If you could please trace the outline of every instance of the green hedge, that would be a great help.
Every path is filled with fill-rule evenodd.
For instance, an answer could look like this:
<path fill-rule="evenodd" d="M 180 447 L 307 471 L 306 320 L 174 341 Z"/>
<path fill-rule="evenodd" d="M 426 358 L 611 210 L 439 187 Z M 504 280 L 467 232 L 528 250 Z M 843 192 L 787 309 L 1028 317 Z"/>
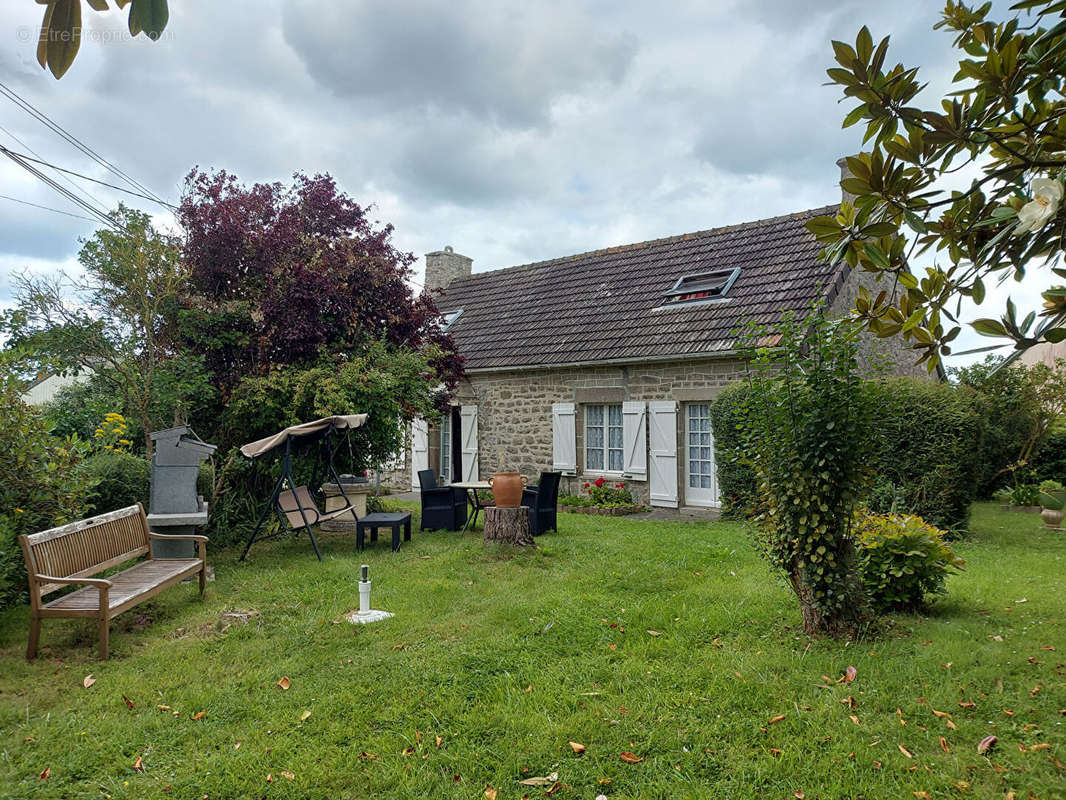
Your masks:
<path fill-rule="evenodd" d="M 97 482 L 89 497 L 94 513 L 102 513 L 126 507 L 141 502 L 147 512 L 149 505 L 150 475 L 150 462 L 145 458 L 126 453 L 104 453 L 91 457 L 85 462 L 90 474 Z"/>
<path fill-rule="evenodd" d="M 756 480 L 754 469 L 744 461 L 740 446 L 740 433 L 738 428 L 740 403 L 750 390 L 746 382 L 740 381 L 727 387 L 720 393 L 710 409 L 711 422 L 714 433 L 716 460 L 723 515 L 728 518 L 743 518 L 752 514 L 757 504 Z"/>
<path fill-rule="evenodd" d="M 873 511 L 915 514 L 936 527 L 951 531 L 965 530 L 981 472 L 981 449 L 985 427 L 980 398 L 970 390 L 928 380 L 905 378 L 893 378 L 866 384 L 868 390 L 877 394 L 878 422 L 869 434 L 877 438 L 877 455 L 870 466 L 874 476 L 868 502 Z M 740 381 L 721 393 L 712 407 L 719 481 L 724 509 L 738 516 L 751 512 L 756 495 L 754 474 L 739 451 L 735 419 L 740 401 L 749 388 Z"/>

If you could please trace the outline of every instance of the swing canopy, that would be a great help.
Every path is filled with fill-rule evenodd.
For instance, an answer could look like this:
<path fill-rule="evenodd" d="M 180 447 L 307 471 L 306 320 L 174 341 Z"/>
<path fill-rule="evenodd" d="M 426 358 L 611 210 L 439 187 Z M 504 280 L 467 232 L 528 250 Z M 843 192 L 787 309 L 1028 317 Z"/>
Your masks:
<path fill-rule="evenodd" d="M 288 427 L 270 436 L 241 446 L 239 451 L 247 458 L 254 459 L 267 454 L 288 443 L 296 445 L 306 444 L 322 438 L 334 432 L 344 431 L 362 427 L 368 418 L 368 414 L 354 414 L 352 415 L 335 415 L 310 422 Z"/>

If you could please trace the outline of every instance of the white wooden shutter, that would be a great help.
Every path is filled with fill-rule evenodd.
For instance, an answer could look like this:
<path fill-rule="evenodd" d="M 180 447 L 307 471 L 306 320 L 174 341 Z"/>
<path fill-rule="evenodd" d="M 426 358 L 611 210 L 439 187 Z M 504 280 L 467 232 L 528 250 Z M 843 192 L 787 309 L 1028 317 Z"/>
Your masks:
<path fill-rule="evenodd" d="M 552 409 L 553 471 L 561 472 L 565 474 L 572 475 L 576 473 L 577 462 L 576 455 L 576 406 L 572 403 L 554 403 Z"/>
<path fill-rule="evenodd" d="M 411 426 L 412 480 L 412 489 L 416 491 L 420 489 L 418 477 L 418 472 L 429 468 L 428 425 L 424 418 L 417 417 L 412 420 Z"/>
<path fill-rule="evenodd" d="M 649 405 L 648 415 L 650 466 L 650 495 L 651 505 L 674 508 L 678 506 L 677 450 L 677 405 L 675 401 L 651 401 Z"/>
<path fill-rule="evenodd" d="M 624 465 L 623 470 L 625 475 L 636 480 L 647 480 L 646 404 L 642 402 L 624 402 L 622 405 L 623 419 Z"/>
<path fill-rule="evenodd" d="M 462 480 L 468 482 L 480 480 L 478 438 L 478 411 L 477 406 L 461 406 L 460 412 L 461 424 L 461 456 Z"/>

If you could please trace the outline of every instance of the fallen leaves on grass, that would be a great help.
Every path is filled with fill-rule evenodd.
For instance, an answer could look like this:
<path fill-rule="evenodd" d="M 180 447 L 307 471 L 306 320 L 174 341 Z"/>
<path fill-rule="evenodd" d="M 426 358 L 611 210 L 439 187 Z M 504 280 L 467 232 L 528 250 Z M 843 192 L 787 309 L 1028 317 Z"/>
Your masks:
<path fill-rule="evenodd" d="M 837 682 L 853 682 L 857 676 L 857 669 L 853 666 L 850 665 L 846 668 L 844 676 Z"/>
<path fill-rule="evenodd" d="M 391 650 L 404 650 L 406 645 L 404 643 L 400 643 L 393 646 Z"/>
<path fill-rule="evenodd" d="M 266 782 L 271 784 L 275 781 L 274 780 L 273 774 L 269 773 L 268 773 L 266 777 Z"/>
<path fill-rule="evenodd" d="M 941 711 L 931 708 L 932 713 L 939 718 L 950 718 L 950 713 Z"/>
<path fill-rule="evenodd" d="M 526 786 L 550 786 L 556 783 L 558 779 L 558 773 L 554 772 L 547 776 L 541 777 L 533 777 L 522 780 L 519 783 Z"/>
<path fill-rule="evenodd" d="M 848 697 L 840 700 L 839 702 L 846 705 L 853 710 L 857 708 L 857 703 L 854 698 L 854 697 L 849 695 Z"/>
<path fill-rule="evenodd" d="M 497 790 L 492 787 L 487 785 L 484 791 L 484 795 L 487 800 L 497 800 Z"/>
<path fill-rule="evenodd" d="M 437 748 L 439 749 L 442 745 L 443 740 L 441 736 L 439 736 L 439 735 L 435 737 L 435 743 Z"/>
<path fill-rule="evenodd" d="M 288 690 L 291 685 L 291 681 L 288 676 L 284 676 L 279 679 L 275 685 L 283 690 Z"/>
<path fill-rule="evenodd" d="M 769 720 L 768 725 L 773 725 L 778 723 L 785 719 L 786 715 L 780 714 L 773 717 Z"/>
<path fill-rule="evenodd" d="M 857 726 L 861 726 L 861 723 L 859 719 L 856 715 L 849 715 L 849 719 Z"/>
<path fill-rule="evenodd" d="M 293 772 L 287 771 L 283 771 L 279 774 L 283 777 L 290 781 L 295 781 L 295 776 Z"/>
<path fill-rule="evenodd" d="M 87 689 L 93 685 L 96 681 L 95 677 L 91 674 L 87 674 L 84 678 L 82 682 L 83 687 Z"/>
<path fill-rule="evenodd" d="M 575 754 L 583 754 L 586 750 L 586 746 L 580 743 L 574 741 L 570 741 L 569 745 Z"/>
<path fill-rule="evenodd" d="M 951 749 L 945 737 L 940 736 L 938 737 L 940 748 L 946 753 L 950 753 Z"/>
<path fill-rule="evenodd" d="M 1050 743 L 1040 743 L 1030 746 L 1029 749 L 1031 752 L 1035 752 L 1048 750 L 1052 749 Z"/>
<path fill-rule="evenodd" d="M 632 764 L 643 762 L 644 759 L 629 751 L 623 751 L 619 756 L 621 760 L 627 763 Z"/>
<path fill-rule="evenodd" d="M 192 721 L 198 721 L 202 719 L 206 716 L 206 710 L 201 710 L 192 716 Z"/>
<path fill-rule="evenodd" d="M 44 781 L 48 780 L 51 774 L 51 770 L 50 766 L 46 766 L 44 770 L 39 774 L 39 780 Z"/>
<path fill-rule="evenodd" d="M 998 738 L 994 735 L 989 735 L 982 739 L 977 746 L 977 752 L 980 756 L 984 754 L 994 747 L 998 743 Z"/>
<path fill-rule="evenodd" d="M 410 746 L 407 747 L 402 750 L 402 756 L 412 756 L 415 752 L 414 748 Z"/>
<path fill-rule="evenodd" d="M 944 721 L 946 726 L 947 727 L 952 730 L 957 730 L 957 726 L 956 725 L 952 720 L 948 719 Z"/>
<path fill-rule="evenodd" d="M 962 708 L 971 710 L 976 709 L 976 704 L 971 701 L 961 701 L 957 703 L 959 707 Z"/>
<path fill-rule="evenodd" d="M 135 770 L 143 773 L 144 771 L 142 759 L 142 756 L 138 755 L 134 763 L 132 768 Z"/>
<path fill-rule="evenodd" d="M 906 748 L 902 744 L 898 744 L 897 746 L 899 750 L 903 755 L 909 759 L 913 759 L 914 757 L 912 753 Z"/>
<path fill-rule="evenodd" d="M 777 757 L 781 755 L 782 755 L 783 751 L 779 749 L 775 748 L 771 748 L 769 752 L 773 757 Z"/>
<path fill-rule="evenodd" d="M 914 791 L 912 795 L 920 800 L 931 800 L 931 797 L 929 793 L 924 791 Z"/>
<path fill-rule="evenodd" d="M 157 705 L 157 709 L 163 711 L 170 711 L 173 709 L 169 706 L 160 704 L 162 705 Z"/>
<path fill-rule="evenodd" d="M 132 710 L 135 706 L 133 702 L 125 695 L 123 693 L 122 698 L 128 709 Z"/>
<path fill-rule="evenodd" d="M 310 710 L 306 710 L 301 714 L 300 721 L 302 722 L 306 721 L 310 717 L 312 713 Z"/>
<path fill-rule="evenodd" d="M 358 757 L 362 760 L 371 760 L 379 758 L 376 754 L 367 752 L 365 751 L 361 751 Z"/>
<path fill-rule="evenodd" d="M 648 635 L 655 637 L 657 637 L 663 635 L 659 632 L 651 629 L 649 629 L 646 631 Z"/>

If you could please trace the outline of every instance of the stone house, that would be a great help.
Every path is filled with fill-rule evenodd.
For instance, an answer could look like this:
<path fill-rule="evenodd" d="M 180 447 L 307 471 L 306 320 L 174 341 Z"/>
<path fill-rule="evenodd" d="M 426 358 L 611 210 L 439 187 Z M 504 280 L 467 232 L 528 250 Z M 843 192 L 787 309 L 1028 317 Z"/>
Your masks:
<path fill-rule="evenodd" d="M 709 405 L 721 389 L 745 373 L 733 332 L 749 321 L 773 323 L 785 312 L 805 313 L 815 299 L 823 299 L 834 314 L 848 311 L 860 278 L 844 263 L 831 267 L 819 260 L 820 246 L 804 226 L 811 217 L 836 212 L 832 206 L 763 220 L 473 274 L 472 259 L 447 248 L 426 255 L 426 290 L 441 292 L 437 302 L 466 362 L 466 375 L 455 395 L 451 414 L 436 424 L 415 420 L 402 470 L 393 473 L 393 485 L 417 487 L 416 471 L 431 467 L 445 480 L 474 480 L 501 471 L 519 471 L 534 481 L 543 469 L 564 473 L 562 491 L 576 492 L 596 477 L 626 483 L 638 501 L 664 507 L 717 507 L 719 500 Z M 900 372 L 911 372 L 913 357 L 900 353 L 894 358 Z"/>

